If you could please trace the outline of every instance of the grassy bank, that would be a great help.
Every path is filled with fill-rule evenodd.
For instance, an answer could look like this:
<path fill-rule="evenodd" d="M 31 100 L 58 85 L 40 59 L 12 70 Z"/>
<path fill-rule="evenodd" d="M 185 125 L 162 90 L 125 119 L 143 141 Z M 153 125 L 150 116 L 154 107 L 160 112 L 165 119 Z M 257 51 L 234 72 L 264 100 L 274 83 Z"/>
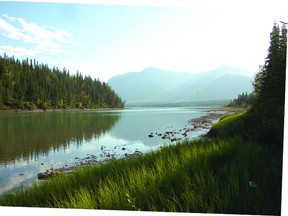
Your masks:
<path fill-rule="evenodd" d="M 72 174 L 58 176 L 52 179 L 19 192 L 5 196 L 0 202 L 1 206 L 19 206 L 104 209 L 158 211 L 203 212 L 226 213 L 263 214 L 280 214 L 281 188 L 281 164 L 278 159 L 271 156 L 267 150 L 257 143 L 245 142 L 239 137 L 233 138 L 212 139 L 204 138 L 197 141 L 187 142 L 164 148 L 158 151 L 132 158 L 112 161 L 95 167 L 85 168 Z"/>

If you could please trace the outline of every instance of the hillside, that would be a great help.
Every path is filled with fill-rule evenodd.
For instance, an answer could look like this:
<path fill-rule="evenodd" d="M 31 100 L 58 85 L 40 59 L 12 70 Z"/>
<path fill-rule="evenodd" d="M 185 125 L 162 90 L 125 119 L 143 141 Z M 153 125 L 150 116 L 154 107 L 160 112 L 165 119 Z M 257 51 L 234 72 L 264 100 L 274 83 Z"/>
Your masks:
<path fill-rule="evenodd" d="M 17 59 L 5 55 L 0 57 L 0 109 L 44 109 L 67 108 L 122 108 L 124 104 L 121 99 L 109 85 L 96 79 L 93 79 L 89 76 L 82 76 L 79 72 L 75 75 L 71 76 L 65 68 L 62 71 L 55 67 L 52 69 L 45 64 L 39 64 L 35 59 L 34 61 L 27 59 L 21 62 Z"/>
<path fill-rule="evenodd" d="M 147 68 L 140 72 L 131 72 L 124 74 L 115 76 L 108 80 L 108 84 L 125 100 L 127 105 L 138 103 L 175 102 L 207 101 L 212 100 L 230 100 L 236 97 L 239 93 L 246 92 L 252 92 L 252 84 L 253 78 L 241 74 L 247 74 L 246 71 L 236 68 L 231 67 L 227 65 L 224 65 L 214 70 L 203 72 L 198 74 L 194 74 L 181 72 L 175 72 L 153 68 Z"/>

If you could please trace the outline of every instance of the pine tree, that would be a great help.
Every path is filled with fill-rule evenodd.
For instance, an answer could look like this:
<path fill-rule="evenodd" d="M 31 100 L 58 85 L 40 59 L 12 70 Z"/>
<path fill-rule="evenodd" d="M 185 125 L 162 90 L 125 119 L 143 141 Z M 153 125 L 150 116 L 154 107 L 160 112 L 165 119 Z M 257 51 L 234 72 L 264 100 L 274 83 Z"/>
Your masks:
<path fill-rule="evenodd" d="M 68 70 L 64 68 L 62 71 L 55 67 L 51 69 L 46 65 L 40 64 L 35 60 L 24 59 L 21 63 L 19 60 L 15 60 L 14 57 L 10 58 L 4 54 L 4 58 L 0 56 L 0 109 L 20 108 L 21 109 L 34 109 L 38 108 L 42 109 L 55 108 L 112 108 L 116 107 L 123 108 L 124 104 L 119 96 L 113 91 L 109 85 L 96 79 L 93 80 L 90 76 L 83 77 L 80 72 L 73 76 L 70 75 Z"/>
<path fill-rule="evenodd" d="M 284 24 L 281 31 L 280 30 L 279 26 L 275 23 L 272 31 L 270 35 L 270 46 L 268 50 L 268 54 L 264 65 L 260 67 L 260 70 L 258 74 L 256 74 L 254 85 L 255 92 L 258 94 L 258 99 L 263 100 L 268 100 L 270 101 L 265 101 L 266 105 L 269 104 L 274 105 L 273 99 L 284 101 L 285 86 L 286 70 L 286 61 L 287 39 L 287 30 Z"/>
<path fill-rule="evenodd" d="M 270 35 L 270 48 L 269 46 L 267 57 L 263 66 L 261 66 L 259 72 L 256 74 L 254 83 L 253 83 L 257 100 L 254 106 L 254 111 L 259 117 L 259 128 L 262 132 L 262 137 L 263 141 L 268 142 L 274 142 L 283 145 L 284 112 L 285 96 L 286 63 L 287 41 L 287 29 L 283 24 L 281 31 L 278 24 L 275 22 L 272 31 Z"/>

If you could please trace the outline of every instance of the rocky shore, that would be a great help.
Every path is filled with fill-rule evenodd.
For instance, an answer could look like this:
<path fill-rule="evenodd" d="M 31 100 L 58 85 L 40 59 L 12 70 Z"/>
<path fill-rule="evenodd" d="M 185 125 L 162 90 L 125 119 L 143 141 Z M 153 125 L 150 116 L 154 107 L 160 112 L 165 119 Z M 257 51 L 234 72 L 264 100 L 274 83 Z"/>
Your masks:
<path fill-rule="evenodd" d="M 163 133 L 158 133 L 152 132 L 147 136 L 152 139 L 157 136 L 162 138 L 163 140 L 167 140 L 171 142 L 177 142 L 182 141 L 188 138 L 188 133 L 194 131 L 209 131 L 213 124 L 220 120 L 224 116 L 231 114 L 237 113 L 243 111 L 243 109 L 227 109 L 217 109 L 208 111 L 208 115 L 202 116 L 198 118 L 188 120 L 184 128 L 177 130 L 168 130 Z M 73 166 L 68 166 L 67 163 L 64 167 L 56 169 L 52 167 L 44 172 L 38 174 L 38 179 L 41 180 L 49 178 L 55 176 L 59 174 L 68 174 L 80 168 L 87 166 L 96 165 L 102 163 L 108 162 L 119 157 L 117 157 L 116 151 L 121 151 L 123 156 L 122 158 L 126 158 L 138 156 L 144 154 L 137 148 L 131 152 L 125 147 L 115 146 L 113 150 L 108 150 L 105 146 L 101 146 L 102 153 L 98 156 L 91 154 L 87 154 L 87 156 L 83 158 L 75 157 Z"/>
<path fill-rule="evenodd" d="M 236 109 L 230 109 L 214 110 L 210 110 L 208 115 L 193 119 L 189 120 L 189 124 L 193 125 L 197 130 L 197 128 L 204 129 L 210 129 L 214 123 L 215 123 L 221 119 L 224 116 L 241 112 L 244 110 L 242 109 L 238 109 L 234 108 Z"/>
<path fill-rule="evenodd" d="M 189 120 L 188 121 L 184 128 L 177 130 L 169 130 L 163 133 L 155 133 L 151 132 L 148 136 L 150 138 L 157 136 L 161 137 L 164 140 L 168 140 L 172 142 L 175 142 L 183 140 L 187 138 L 188 137 L 188 133 L 194 131 L 207 131 L 207 133 L 212 126 L 212 125 L 218 121 L 224 116 L 231 114 L 237 113 L 243 111 L 242 109 L 232 108 L 228 108 L 230 109 L 222 108 L 224 109 L 220 109 L 212 110 L 208 111 L 208 115 L 203 116 Z"/>
<path fill-rule="evenodd" d="M 47 168 L 45 172 L 38 173 L 37 177 L 38 177 L 39 180 L 44 180 L 57 175 L 62 174 L 69 174 L 74 171 L 80 168 L 87 167 L 85 166 L 90 166 L 104 163 L 116 159 L 116 152 L 112 152 L 108 150 L 105 149 L 105 145 L 100 148 L 102 149 L 102 153 L 98 156 L 91 154 L 87 154 L 87 156 L 83 158 L 75 157 L 74 160 L 74 165 L 72 166 L 68 166 L 67 163 L 64 167 L 60 168 L 54 168 L 52 167 L 48 169 Z M 123 153 L 125 159 L 126 158 L 138 156 L 142 154 L 142 152 L 135 148 L 134 152 L 128 153 L 129 152 Z M 125 147 L 120 148 L 123 152 L 127 150 L 126 149 Z"/>

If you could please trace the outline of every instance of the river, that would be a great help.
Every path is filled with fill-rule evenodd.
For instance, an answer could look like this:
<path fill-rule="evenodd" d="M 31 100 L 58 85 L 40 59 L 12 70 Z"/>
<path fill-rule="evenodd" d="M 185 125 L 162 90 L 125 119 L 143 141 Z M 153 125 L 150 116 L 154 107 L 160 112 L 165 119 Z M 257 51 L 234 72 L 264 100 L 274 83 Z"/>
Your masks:
<path fill-rule="evenodd" d="M 129 108 L 122 110 L 100 111 L 76 111 L 29 113 L 7 114 L 0 114 L 0 196 L 4 193 L 12 190 L 16 188 L 21 188 L 38 181 L 37 174 L 50 169 L 66 168 L 83 164 L 90 162 L 101 161 L 113 158 L 121 158 L 138 153 L 143 153 L 158 149 L 162 146 L 172 144 L 185 139 L 195 139 L 209 130 L 202 129 L 187 131 L 187 129 L 194 127 L 187 121 L 207 115 L 207 109 L 199 108 Z"/>

